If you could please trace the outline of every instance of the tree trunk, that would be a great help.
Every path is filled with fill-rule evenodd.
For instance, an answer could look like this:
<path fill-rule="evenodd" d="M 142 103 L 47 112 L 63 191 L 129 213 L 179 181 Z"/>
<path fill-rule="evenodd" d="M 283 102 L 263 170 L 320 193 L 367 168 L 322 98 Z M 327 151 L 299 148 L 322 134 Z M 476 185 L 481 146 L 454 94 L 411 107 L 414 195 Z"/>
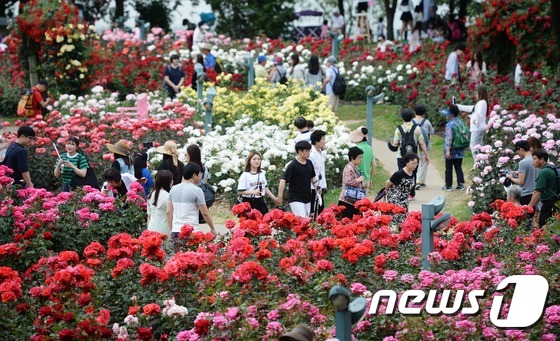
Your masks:
<path fill-rule="evenodd" d="M 459 0 L 459 10 L 458 17 L 461 18 L 465 18 L 467 15 L 467 5 L 469 4 L 470 0 Z"/>
<path fill-rule="evenodd" d="M 125 0 L 115 0 L 115 20 L 120 18 L 124 16 L 124 6 Z"/>
<path fill-rule="evenodd" d="M 556 58 L 555 62 L 558 63 L 560 58 L 560 5 L 560 1 L 554 0 L 550 1 L 551 5 L 551 9 L 552 23 L 554 31 L 556 35 L 556 39 L 557 49 L 554 57 Z M 560 66 L 558 65 L 550 65 L 554 68 Z"/>
<path fill-rule="evenodd" d="M 396 12 L 397 0 L 383 0 L 385 11 L 387 18 L 387 40 L 394 41 L 394 17 Z"/>

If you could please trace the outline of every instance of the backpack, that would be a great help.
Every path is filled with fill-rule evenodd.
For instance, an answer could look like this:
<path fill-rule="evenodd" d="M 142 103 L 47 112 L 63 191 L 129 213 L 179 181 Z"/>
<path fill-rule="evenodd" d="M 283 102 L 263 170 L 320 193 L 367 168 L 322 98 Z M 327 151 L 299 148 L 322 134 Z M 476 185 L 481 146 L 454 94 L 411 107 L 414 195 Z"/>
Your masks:
<path fill-rule="evenodd" d="M 469 129 L 464 123 L 461 119 L 459 119 L 458 124 L 454 127 L 453 132 L 453 139 L 452 146 L 450 147 L 457 149 L 463 149 L 469 146 L 470 142 L 470 131 Z"/>
<path fill-rule="evenodd" d="M 214 71 L 219 74 L 223 72 L 224 70 L 222 64 L 221 58 L 216 58 L 215 66 L 214 67 Z"/>
<path fill-rule="evenodd" d="M 422 134 L 424 139 L 424 141 L 426 144 L 426 146 L 428 146 L 430 142 L 430 135 L 427 130 L 428 129 L 423 128 L 423 125 L 427 120 L 425 117 L 418 125 L 421 129 Z"/>
<path fill-rule="evenodd" d="M 27 117 L 34 117 L 35 113 L 33 105 L 33 98 L 34 90 L 30 89 L 23 89 L 22 94 L 18 104 L 17 110 L 17 114 L 20 115 Z"/>
<path fill-rule="evenodd" d="M 288 80 L 286 75 L 287 71 L 285 71 L 284 74 L 280 74 L 280 71 L 279 73 L 280 77 L 279 82 L 281 84 L 287 84 Z"/>
<path fill-rule="evenodd" d="M 340 96 L 344 94 L 346 90 L 347 85 L 345 80 L 333 67 L 333 69 L 335 73 L 335 78 L 332 87 L 333 93 L 338 96 Z"/>
<path fill-rule="evenodd" d="M 417 147 L 416 142 L 414 139 L 414 132 L 417 125 L 413 123 L 413 125 L 411 129 L 407 132 L 405 132 L 401 125 L 398 128 L 401 134 L 401 138 L 400 151 L 402 157 L 403 157 L 408 153 L 417 153 Z"/>
<path fill-rule="evenodd" d="M 550 164 L 546 164 L 544 167 L 548 166 L 548 168 L 550 168 L 554 170 L 556 175 L 557 185 L 558 193 L 553 193 L 554 196 L 556 201 L 560 200 L 560 169 L 558 168 L 554 165 Z"/>

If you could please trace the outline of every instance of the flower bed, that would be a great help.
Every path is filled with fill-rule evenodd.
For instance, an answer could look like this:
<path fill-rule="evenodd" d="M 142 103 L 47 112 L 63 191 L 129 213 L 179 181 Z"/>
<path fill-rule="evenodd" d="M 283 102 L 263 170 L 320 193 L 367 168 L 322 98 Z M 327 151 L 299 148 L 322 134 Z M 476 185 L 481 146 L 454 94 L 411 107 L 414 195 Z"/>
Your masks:
<path fill-rule="evenodd" d="M 488 129 L 486 135 L 490 144 L 482 146 L 476 160 L 475 169 L 472 173 L 473 185 L 473 191 L 472 200 L 469 204 L 475 212 L 486 211 L 491 203 L 498 199 L 505 199 L 506 195 L 503 187 L 503 183 L 506 177 L 505 170 L 510 169 L 517 169 L 520 159 L 514 149 L 515 142 L 533 136 L 543 141 L 543 148 L 549 152 L 549 161 L 556 164 L 558 160 L 558 152 L 560 145 L 560 120 L 554 114 L 538 115 L 525 110 L 517 112 L 504 109 L 497 105 L 491 111 L 487 125 Z"/>
<path fill-rule="evenodd" d="M 526 213 L 522 207 L 516 217 L 505 216 L 512 208 L 510 203 L 498 203 L 495 219 L 486 213 L 477 215 L 467 222 L 452 220 L 449 229 L 435 234 L 435 252 L 430 255 L 432 272 L 421 269 L 420 244 L 421 218 L 418 212 L 411 213 L 397 234 L 388 228 L 393 214 L 402 213 L 402 209 L 391 204 L 370 202 L 366 199 L 357 204 L 364 217 L 351 221 L 337 221 L 338 208 L 326 209 L 315 224 L 276 209 L 263 217 L 256 211 L 249 211 L 246 203 L 235 206 L 233 212 L 241 217 L 238 222 L 227 222 L 230 234 L 218 237 L 184 227 L 181 233 L 178 253 L 170 253 L 161 234 L 146 231 L 140 235 L 141 226 L 136 222 L 130 222 L 131 233 L 120 233 L 99 242 L 89 233 L 83 233 L 83 250 L 53 252 L 51 246 L 30 249 L 21 247 L 39 239 L 26 232 L 20 237 L 4 224 L 2 228 L 4 239 L 15 238 L 0 247 L 0 324 L 8 326 L 13 336 L 20 338 L 113 338 L 146 340 L 176 337 L 180 340 L 249 339 L 275 339 L 283 332 L 300 323 L 310 325 L 322 339 L 332 335 L 334 311 L 327 299 L 329 287 L 339 284 L 349 287 L 354 295 L 368 296 L 381 289 L 391 289 L 399 292 L 408 289 L 486 290 L 486 295 L 478 300 L 483 313 L 472 315 L 429 316 L 369 315 L 354 327 L 354 334 L 359 340 L 436 338 L 445 339 L 471 338 L 492 340 L 498 338 L 551 339 L 560 332 L 560 301 L 556 269 L 560 260 L 559 245 L 542 230 L 529 231 L 511 227 L 524 222 Z M 536 273 L 548 279 L 550 287 L 544 316 L 529 330 L 496 329 L 490 322 L 488 311 L 497 284 L 508 275 Z M 40 217 L 49 211 L 58 219 L 64 212 L 57 212 L 51 195 L 44 193 L 23 204 L 29 217 Z M 44 234 L 55 228 L 54 222 L 38 226 L 14 214 L 21 206 L 4 201 L 0 205 L 1 220 L 12 219 L 22 222 L 26 230 Z M 75 225 L 87 230 L 92 227 L 79 222 L 82 214 L 74 214 Z M 108 211 L 98 213 L 114 220 L 121 213 Z M 71 225 L 61 224 L 62 231 L 73 231 Z M 5 177 L 0 176 L 3 192 L 7 182 Z M 29 190 L 32 195 L 40 190 Z"/>

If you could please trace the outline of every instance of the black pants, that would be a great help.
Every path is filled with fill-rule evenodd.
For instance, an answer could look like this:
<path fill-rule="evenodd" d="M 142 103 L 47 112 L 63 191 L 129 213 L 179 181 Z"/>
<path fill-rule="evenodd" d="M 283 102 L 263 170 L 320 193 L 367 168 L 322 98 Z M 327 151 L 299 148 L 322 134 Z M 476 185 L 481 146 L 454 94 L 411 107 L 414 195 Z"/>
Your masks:
<path fill-rule="evenodd" d="M 521 205 L 528 205 L 530 203 L 532 196 L 532 194 L 528 194 L 530 195 L 523 196 L 521 197 L 520 202 Z"/>
<path fill-rule="evenodd" d="M 311 202 L 311 207 L 310 211 L 312 215 L 315 211 L 315 206 L 316 198 L 315 200 L 316 192 L 315 190 L 312 190 L 312 196 L 313 200 Z M 324 198 L 323 193 L 321 193 L 321 197 L 322 201 L 321 205 L 317 208 L 317 215 L 321 214 L 321 213 L 324 209 Z"/>
<path fill-rule="evenodd" d="M 539 227 L 541 227 L 545 225 L 547 220 L 551 217 L 552 217 L 554 213 L 558 211 L 558 209 L 555 205 L 555 201 L 553 200 L 549 200 L 551 201 L 543 201 L 542 203 L 542 207 L 540 212 L 539 221 Z"/>
<path fill-rule="evenodd" d="M 242 201 L 244 202 L 248 202 L 250 204 L 251 208 L 256 209 L 264 215 L 265 214 L 269 212 L 268 208 L 264 200 L 265 199 L 261 197 L 257 198 L 252 198 L 242 197 Z"/>
<path fill-rule="evenodd" d="M 458 158 L 454 159 L 445 159 L 445 180 L 447 188 L 452 186 L 452 178 L 453 180 L 452 172 L 453 166 L 455 169 L 457 180 L 458 185 L 463 184 L 464 184 L 464 175 L 462 169 L 462 163 L 463 159 L 462 158 Z"/>
<path fill-rule="evenodd" d="M 402 158 L 397 158 L 397 162 L 398 168 L 399 170 L 404 168 L 405 166 L 404 159 Z M 417 167 L 413 172 L 413 176 L 415 180 L 415 184 L 416 183 L 417 171 Z M 411 192 L 410 195 L 411 197 L 415 197 L 415 187 L 413 187 Z"/>
<path fill-rule="evenodd" d="M 343 219 L 345 217 L 351 219 L 352 219 L 354 215 L 356 215 L 360 214 L 359 210 L 354 207 L 354 205 L 350 204 L 347 203 L 339 200 L 338 205 L 339 206 L 344 206 L 345 208 L 343 212 L 342 211 L 342 215 Z"/>

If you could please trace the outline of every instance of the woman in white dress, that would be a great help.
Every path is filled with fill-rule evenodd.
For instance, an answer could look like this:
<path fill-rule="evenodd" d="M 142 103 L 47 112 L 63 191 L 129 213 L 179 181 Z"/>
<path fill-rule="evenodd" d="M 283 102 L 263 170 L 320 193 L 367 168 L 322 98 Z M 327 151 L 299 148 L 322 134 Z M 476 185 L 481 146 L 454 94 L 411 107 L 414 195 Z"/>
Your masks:
<path fill-rule="evenodd" d="M 167 203 L 169 196 L 169 192 L 173 184 L 173 175 L 171 171 L 167 170 L 159 170 L 156 175 L 155 184 L 154 188 L 148 197 L 148 215 L 147 213 L 148 230 L 158 232 L 170 236 L 171 230 L 168 223 L 166 211 L 167 211 Z"/>

